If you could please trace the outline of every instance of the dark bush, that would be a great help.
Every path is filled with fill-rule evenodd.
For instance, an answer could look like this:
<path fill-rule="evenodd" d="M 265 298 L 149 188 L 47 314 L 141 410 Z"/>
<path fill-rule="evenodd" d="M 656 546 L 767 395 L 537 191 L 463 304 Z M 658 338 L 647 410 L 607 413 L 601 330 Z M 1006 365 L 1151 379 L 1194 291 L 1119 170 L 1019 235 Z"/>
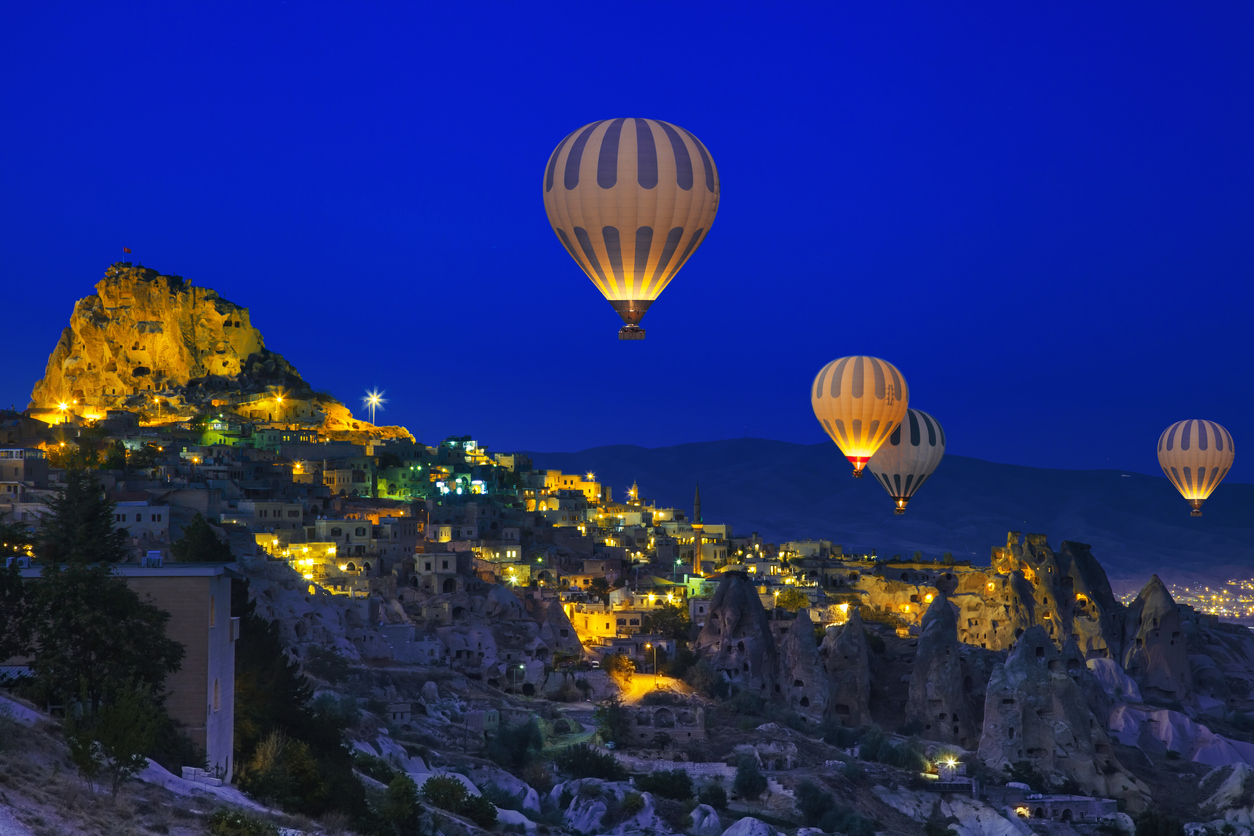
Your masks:
<path fill-rule="evenodd" d="M 1184 836 L 1185 832 L 1183 823 L 1180 819 L 1166 814 L 1159 810 L 1150 810 L 1143 813 L 1136 819 L 1135 836 Z"/>
<path fill-rule="evenodd" d="M 468 796 L 457 811 L 481 827 L 489 828 L 495 825 L 497 821 L 497 809 L 491 801 L 481 796 Z"/>
<path fill-rule="evenodd" d="M 384 784 L 389 784 L 397 775 L 396 770 L 386 761 L 381 758 L 362 752 L 353 752 L 354 765 L 357 770 L 371 778 Z"/>
<path fill-rule="evenodd" d="M 526 767 L 544 747 L 543 735 L 537 721 L 533 719 L 524 724 L 502 726 L 489 742 L 487 752 L 489 758 L 507 769 L 520 770 Z"/>
<path fill-rule="evenodd" d="M 432 805 L 448 810 L 457 811 L 467 798 L 467 789 L 461 781 L 451 776 L 434 776 L 427 779 L 421 787 L 422 796 Z"/>
<path fill-rule="evenodd" d="M 803 780 L 796 790 L 796 806 L 806 825 L 812 827 L 817 826 L 825 814 L 832 810 L 836 807 L 836 800 L 831 793 L 823 790 L 811 780 Z"/>
<path fill-rule="evenodd" d="M 337 684 L 347 679 L 350 669 L 349 660 L 335 650 L 317 645 L 308 645 L 304 668 L 307 672 L 332 684 Z"/>
<path fill-rule="evenodd" d="M 727 794 L 723 787 L 718 785 L 711 785 L 701 790 L 698 795 L 698 801 L 702 804 L 708 805 L 716 810 L 726 810 L 728 803 L 728 799 Z"/>
<path fill-rule="evenodd" d="M 619 813 L 622 819 L 626 819 L 636 815 L 644 809 L 645 803 L 641 794 L 634 792 L 629 792 L 624 795 L 619 807 Z"/>
<path fill-rule="evenodd" d="M 756 800 L 767 788 L 767 779 L 761 772 L 754 757 L 745 755 L 740 758 L 733 786 L 733 792 L 742 799 Z"/>
<path fill-rule="evenodd" d="M 627 772 L 611 754 L 601 752 L 585 744 L 579 744 L 564 750 L 555 757 L 554 761 L 558 769 L 576 778 L 597 778 L 605 780 L 617 781 L 626 780 Z"/>
<path fill-rule="evenodd" d="M 831 718 L 827 718 L 820 724 L 819 731 L 826 743 L 843 748 L 850 748 L 858 742 L 860 735 L 858 730 L 849 728 Z"/>
<path fill-rule="evenodd" d="M 243 811 L 231 809 L 219 809 L 212 814 L 208 821 L 209 831 L 212 836 L 278 836 L 279 832 L 278 828 L 273 824 Z"/>
<path fill-rule="evenodd" d="M 660 770 L 642 775 L 637 775 L 634 780 L 635 787 L 643 792 L 648 792 L 660 797 L 682 801 L 692 798 L 694 794 L 694 787 L 691 777 L 682 769 L 674 770 Z"/>
<path fill-rule="evenodd" d="M 765 708 L 765 702 L 762 697 L 747 691 L 741 691 L 730 700 L 730 704 L 734 711 L 739 714 L 746 715 L 761 716 Z"/>

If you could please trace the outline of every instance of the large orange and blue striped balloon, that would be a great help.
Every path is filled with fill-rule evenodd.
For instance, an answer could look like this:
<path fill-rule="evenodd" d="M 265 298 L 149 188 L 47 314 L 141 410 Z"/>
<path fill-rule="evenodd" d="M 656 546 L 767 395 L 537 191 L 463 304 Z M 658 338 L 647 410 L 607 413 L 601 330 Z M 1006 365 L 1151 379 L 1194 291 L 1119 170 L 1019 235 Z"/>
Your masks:
<path fill-rule="evenodd" d="M 824 366 L 815 377 L 811 387 L 812 407 L 816 416 L 828 434 L 854 466 L 853 476 L 861 477 L 865 465 L 906 416 L 908 404 L 908 387 L 904 378 L 894 365 L 882 359 L 866 356 L 852 356 L 835 360 Z"/>
<path fill-rule="evenodd" d="M 669 123 L 653 119 L 621 118 L 590 123 L 565 137 L 550 156 L 543 180 L 544 205 L 552 227 L 566 250 L 626 322 L 619 339 L 643 339 L 640 319 L 708 234 L 719 205 L 719 176 L 707 148 L 689 132 Z"/>
<path fill-rule="evenodd" d="M 1168 478 L 1193 508 L 1190 516 L 1202 516 L 1201 506 L 1226 475 L 1234 460 L 1234 444 L 1230 433 L 1222 426 L 1212 421 L 1191 419 L 1174 423 L 1160 435 L 1157 452 L 1160 465 Z"/>

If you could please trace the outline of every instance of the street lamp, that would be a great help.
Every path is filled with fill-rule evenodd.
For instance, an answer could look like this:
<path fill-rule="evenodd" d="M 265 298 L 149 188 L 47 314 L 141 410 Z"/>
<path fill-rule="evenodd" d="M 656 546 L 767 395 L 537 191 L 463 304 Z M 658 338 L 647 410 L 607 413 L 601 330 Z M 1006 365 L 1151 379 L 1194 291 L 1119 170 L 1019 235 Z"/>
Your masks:
<path fill-rule="evenodd" d="M 678 568 L 683 562 L 679 559 L 675 559 L 675 568 L 673 578 L 677 583 Z"/>
<path fill-rule="evenodd" d="M 381 408 L 381 404 L 388 402 L 382 396 L 385 392 L 377 390 L 373 391 L 367 391 L 366 395 L 363 399 L 364 404 L 369 408 L 371 417 L 371 424 L 375 423 L 376 410 Z"/>
<path fill-rule="evenodd" d="M 511 675 L 513 682 L 513 690 L 515 697 L 518 691 L 517 686 L 517 671 L 524 668 L 524 664 L 520 663 L 519 664 L 510 668 Z"/>
<path fill-rule="evenodd" d="M 654 682 L 654 690 L 657 690 L 656 654 L 657 650 L 656 646 L 652 643 L 646 643 L 646 649 L 652 648 L 653 652 L 653 666 L 652 670 Z"/>

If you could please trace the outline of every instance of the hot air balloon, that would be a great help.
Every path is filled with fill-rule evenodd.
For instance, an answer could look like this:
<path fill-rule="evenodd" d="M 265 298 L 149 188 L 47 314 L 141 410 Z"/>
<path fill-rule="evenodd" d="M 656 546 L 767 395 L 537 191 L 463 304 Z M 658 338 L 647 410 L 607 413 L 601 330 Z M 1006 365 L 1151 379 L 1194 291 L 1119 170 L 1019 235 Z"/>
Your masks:
<path fill-rule="evenodd" d="M 902 515 L 910 499 L 935 470 L 943 457 L 946 444 L 944 432 L 937 420 L 928 414 L 910 407 L 905 418 L 868 462 L 867 468 L 884 487 L 895 502 L 895 514 Z"/>
<path fill-rule="evenodd" d="M 543 193 L 547 216 L 563 246 L 625 321 L 619 339 L 643 339 L 646 333 L 639 325 L 642 317 L 707 235 L 719 205 L 718 173 L 705 146 L 685 129 L 655 119 L 621 118 L 590 123 L 567 136 L 552 153 L 544 174 Z"/>
<path fill-rule="evenodd" d="M 1174 423 L 1163 432 L 1158 443 L 1158 460 L 1165 474 L 1192 507 L 1191 516 L 1202 516 L 1201 507 L 1230 469 L 1234 459 L 1233 439 L 1225 428 L 1213 421 L 1191 419 Z"/>
<path fill-rule="evenodd" d="M 899 370 L 888 361 L 868 356 L 852 356 L 835 360 L 823 367 L 814 380 L 811 393 L 813 411 L 828 434 L 854 466 L 853 476 L 861 477 L 864 466 L 907 415 L 908 387 Z"/>

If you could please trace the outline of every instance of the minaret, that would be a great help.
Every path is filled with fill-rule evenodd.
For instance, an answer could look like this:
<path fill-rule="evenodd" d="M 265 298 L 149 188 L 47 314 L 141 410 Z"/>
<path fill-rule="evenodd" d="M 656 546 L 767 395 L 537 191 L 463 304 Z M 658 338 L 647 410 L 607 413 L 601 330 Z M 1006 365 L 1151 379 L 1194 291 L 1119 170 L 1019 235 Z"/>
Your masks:
<path fill-rule="evenodd" d="M 692 575 L 701 577 L 701 550 L 703 539 L 702 533 L 704 527 L 701 510 L 701 503 L 699 486 L 697 482 L 694 500 L 693 517 L 691 525 L 694 531 L 694 548 L 692 566 Z"/>

